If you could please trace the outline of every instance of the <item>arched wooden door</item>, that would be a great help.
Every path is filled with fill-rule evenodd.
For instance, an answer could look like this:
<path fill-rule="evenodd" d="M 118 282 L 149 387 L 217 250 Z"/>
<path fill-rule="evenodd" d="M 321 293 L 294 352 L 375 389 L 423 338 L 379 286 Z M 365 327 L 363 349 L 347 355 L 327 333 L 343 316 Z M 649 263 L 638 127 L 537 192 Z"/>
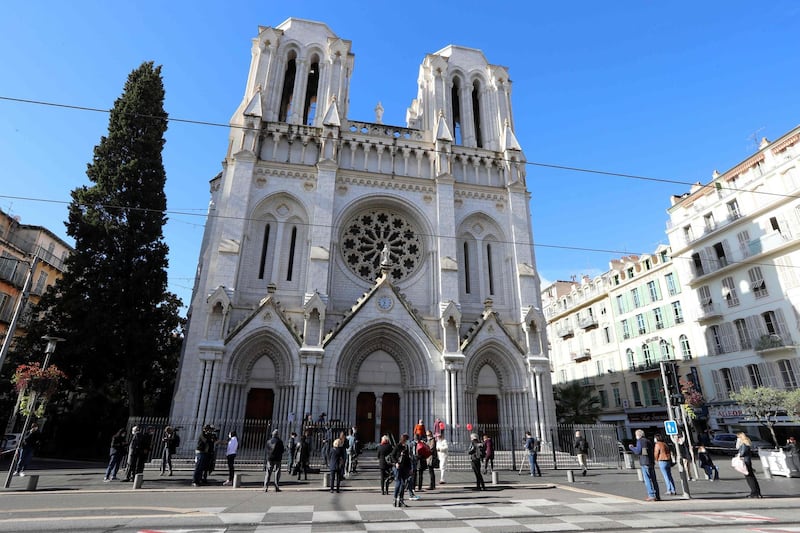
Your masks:
<path fill-rule="evenodd" d="M 359 436 L 363 444 L 375 441 L 375 414 L 376 401 L 375 394 L 371 392 L 362 392 L 357 395 L 356 415 L 356 419 L 355 423 Z"/>
<path fill-rule="evenodd" d="M 271 389 L 257 388 L 251 388 L 248 392 L 245 414 L 245 418 L 249 419 L 272 420 L 274 401 L 274 391 Z"/>
<path fill-rule="evenodd" d="M 380 431 L 381 435 L 388 434 L 392 435 L 397 439 L 399 438 L 400 426 L 400 399 L 398 393 L 384 393 L 382 396 L 381 427 Z"/>

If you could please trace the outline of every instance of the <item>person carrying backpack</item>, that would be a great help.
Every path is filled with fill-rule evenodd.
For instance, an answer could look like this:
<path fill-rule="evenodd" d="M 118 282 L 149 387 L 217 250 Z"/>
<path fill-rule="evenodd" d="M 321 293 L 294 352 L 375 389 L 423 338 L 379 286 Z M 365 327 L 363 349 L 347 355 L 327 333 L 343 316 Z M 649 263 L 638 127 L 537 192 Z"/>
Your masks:
<path fill-rule="evenodd" d="M 476 479 L 476 486 L 475 490 L 482 491 L 486 490 L 485 482 L 481 473 L 481 464 L 485 456 L 485 450 L 483 445 L 479 440 L 477 434 L 473 433 L 471 436 L 471 444 L 468 452 L 470 459 L 472 469 Z"/>
<path fill-rule="evenodd" d="M 541 443 L 539 439 L 533 437 L 530 431 L 526 431 L 526 435 L 525 448 L 527 452 L 530 469 L 530 476 L 537 476 L 541 477 L 542 474 L 537 461 L 537 457 L 541 447 Z"/>

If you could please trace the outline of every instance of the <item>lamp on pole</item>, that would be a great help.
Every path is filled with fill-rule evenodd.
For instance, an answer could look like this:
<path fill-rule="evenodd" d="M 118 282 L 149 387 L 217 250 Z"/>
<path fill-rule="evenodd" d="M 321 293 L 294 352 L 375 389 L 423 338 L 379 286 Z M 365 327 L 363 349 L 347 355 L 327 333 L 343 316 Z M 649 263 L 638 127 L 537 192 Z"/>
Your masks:
<path fill-rule="evenodd" d="M 30 390 L 31 397 L 29 403 L 30 408 L 25 420 L 20 438 L 17 441 L 17 446 L 14 453 L 4 485 L 5 488 L 9 488 L 15 467 L 20 458 L 20 448 L 29 428 L 38 394 L 36 390 Z M 41 338 L 47 341 L 47 345 L 45 349 L 45 357 L 42 369 L 45 369 L 48 365 L 52 354 L 55 350 L 57 343 L 65 340 L 65 339 L 53 336 L 45 336 Z M 12 419 L 16 417 L 16 410 L 12 415 Z"/>

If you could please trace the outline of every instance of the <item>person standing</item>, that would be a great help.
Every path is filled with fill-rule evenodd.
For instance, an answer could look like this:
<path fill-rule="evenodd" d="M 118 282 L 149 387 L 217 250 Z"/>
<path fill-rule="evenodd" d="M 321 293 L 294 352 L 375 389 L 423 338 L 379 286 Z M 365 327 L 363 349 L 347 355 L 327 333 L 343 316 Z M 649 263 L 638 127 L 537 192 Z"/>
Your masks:
<path fill-rule="evenodd" d="M 710 455 L 703 444 L 697 447 L 699 466 L 705 471 L 708 481 L 719 481 L 719 472 Z"/>
<path fill-rule="evenodd" d="M 37 423 L 32 423 L 27 435 L 23 439 L 20 448 L 20 455 L 15 474 L 19 476 L 25 476 L 25 470 L 28 466 L 32 458 L 34 453 L 39 447 L 41 443 L 41 433 Z"/>
<path fill-rule="evenodd" d="M 483 474 L 487 474 L 489 471 L 493 471 L 494 448 L 493 439 L 489 435 L 485 434 L 483 436 L 484 454 L 485 452 L 483 467 Z"/>
<path fill-rule="evenodd" d="M 576 431 L 573 446 L 574 452 L 578 462 L 578 464 L 582 470 L 582 475 L 586 477 L 588 468 L 588 453 L 589 447 L 588 442 L 582 434 L 580 430 Z"/>
<path fill-rule="evenodd" d="M 337 438 L 333 443 L 330 449 L 328 459 L 328 463 L 330 479 L 330 492 L 340 492 L 342 478 L 344 474 L 346 459 L 345 439 L 341 438 Z"/>
<path fill-rule="evenodd" d="M 408 445 L 409 435 L 405 433 L 401 435 L 400 439 L 392 452 L 393 470 L 395 481 L 393 507 L 401 507 L 405 506 L 404 499 L 406 488 L 410 485 L 412 473 L 412 463 L 410 451 Z"/>
<path fill-rule="evenodd" d="M 422 419 L 419 419 L 417 423 L 414 428 L 413 435 L 414 439 L 418 441 L 423 438 L 426 434 L 426 428 L 424 423 Z"/>
<path fill-rule="evenodd" d="M 747 471 L 745 475 L 745 479 L 750 489 L 750 493 L 747 498 L 762 498 L 760 487 L 755 475 L 752 465 L 751 453 L 752 449 L 752 444 L 750 438 L 742 431 L 737 434 L 737 440 L 736 444 L 737 450 L 737 455 L 743 462 L 746 467 Z"/>
<path fill-rule="evenodd" d="M 527 453 L 530 469 L 530 476 L 542 476 L 537 460 L 540 449 L 540 442 L 538 438 L 533 437 L 530 431 L 526 431 L 525 449 Z"/>
<path fill-rule="evenodd" d="M 629 445 L 629 450 L 634 454 L 639 456 L 639 460 L 645 486 L 648 495 L 645 501 L 660 501 L 660 494 L 655 472 L 654 457 L 654 447 L 652 442 L 646 438 L 643 430 L 637 428 L 635 435 L 637 440 L 635 447 L 633 444 Z"/>
<path fill-rule="evenodd" d="M 213 426 L 209 425 L 205 425 L 202 430 L 198 438 L 195 449 L 195 466 L 193 474 L 193 479 L 192 486 L 201 486 L 204 482 L 204 477 L 207 470 L 210 459 L 211 453 L 213 453 L 215 441 L 214 440 Z"/>
<path fill-rule="evenodd" d="M 172 426 L 166 426 L 162 440 L 163 446 L 161 468 L 161 476 L 165 475 L 168 467 L 169 470 L 169 475 L 172 477 L 173 473 L 172 456 L 176 453 L 179 442 L 179 437 Z"/>
<path fill-rule="evenodd" d="M 473 433 L 471 436 L 471 444 L 468 453 L 470 460 L 472 469 L 475 476 L 476 484 L 475 490 L 484 491 L 486 490 L 485 482 L 481 473 L 481 464 L 485 455 L 485 451 L 483 445 L 479 440 L 477 434 Z"/>
<path fill-rule="evenodd" d="M 655 434 L 654 438 L 655 442 L 654 447 L 654 458 L 660 470 L 666 486 L 668 495 L 676 495 L 676 490 L 671 470 L 672 466 L 672 456 L 668 446 L 660 434 Z"/>
<path fill-rule="evenodd" d="M 222 485 L 229 486 L 233 484 L 234 476 L 234 466 L 235 460 L 238 450 L 238 439 L 236 431 L 230 431 L 226 450 L 226 457 L 228 468 L 228 479 Z"/>
<path fill-rule="evenodd" d="M 437 437 L 437 443 L 436 445 L 438 461 L 439 461 L 440 481 L 439 479 L 440 484 L 446 484 L 446 479 L 445 481 L 449 449 L 449 445 L 444 433 L 442 431 Z"/>
<path fill-rule="evenodd" d="M 429 459 L 428 469 L 429 473 L 429 483 L 428 490 L 434 490 L 436 485 L 436 481 L 435 468 L 439 466 L 439 460 L 438 455 L 437 442 L 431 430 L 427 430 L 426 435 L 426 443 L 431 452 L 431 455 Z"/>
<path fill-rule="evenodd" d="M 290 438 L 287 444 L 288 457 L 287 464 L 287 470 L 292 476 L 293 472 L 293 469 L 296 463 L 297 448 L 299 443 L 298 441 L 296 432 L 290 432 Z"/>
<path fill-rule="evenodd" d="M 301 475 L 305 476 L 305 480 L 308 481 L 308 474 L 310 458 L 310 445 L 309 441 L 310 435 L 303 434 L 298 443 L 297 461 L 296 465 L 297 471 L 297 479 L 300 481 Z"/>
<path fill-rule="evenodd" d="M 425 436 L 424 435 L 418 439 L 415 444 L 416 462 L 416 468 L 417 490 L 421 492 L 425 473 L 428 468 L 428 462 L 431 457 L 432 452 L 427 443 Z"/>
<path fill-rule="evenodd" d="M 146 437 L 139 426 L 132 427 L 132 436 L 129 443 L 128 458 L 128 464 L 124 481 L 129 482 L 133 481 L 136 474 L 143 472 L 144 466 Z"/>
<path fill-rule="evenodd" d="M 689 481 L 693 480 L 692 472 L 690 468 L 691 460 L 690 450 L 684 434 L 677 435 L 676 444 L 679 451 L 681 465 L 685 472 Z"/>
<path fill-rule="evenodd" d="M 110 460 L 104 478 L 104 482 L 108 482 L 113 480 L 117 480 L 117 475 L 123 460 L 128 443 L 127 442 L 127 432 L 125 428 L 122 428 L 112 436 L 110 447 Z"/>
<path fill-rule="evenodd" d="M 359 449 L 360 445 L 356 427 L 355 426 L 350 429 L 349 435 L 346 438 L 346 454 L 347 466 L 346 471 L 347 475 L 357 472 Z"/>
<path fill-rule="evenodd" d="M 273 430 L 272 434 L 272 438 L 268 441 L 266 449 L 266 463 L 265 467 L 266 473 L 264 484 L 264 491 L 267 492 L 271 482 L 273 482 L 275 487 L 276 492 L 280 492 L 279 482 L 281 474 L 282 458 L 285 448 L 282 440 L 280 439 L 278 430 Z M 272 479 L 274 473 L 274 483 Z"/>
<path fill-rule="evenodd" d="M 387 435 L 383 435 L 377 448 L 377 458 L 380 471 L 380 482 L 382 495 L 388 495 L 389 491 L 389 484 L 391 476 L 391 471 L 392 465 L 390 464 L 391 458 L 392 448 Z"/>

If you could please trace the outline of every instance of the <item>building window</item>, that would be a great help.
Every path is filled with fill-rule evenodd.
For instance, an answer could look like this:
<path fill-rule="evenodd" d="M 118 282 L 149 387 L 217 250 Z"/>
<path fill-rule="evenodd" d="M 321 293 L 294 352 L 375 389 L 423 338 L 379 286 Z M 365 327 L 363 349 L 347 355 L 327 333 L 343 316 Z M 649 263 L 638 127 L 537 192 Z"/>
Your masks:
<path fill-rule="evenodd" d="M 692 262 L 694 267 L 694 271 L 696 276 L 701 276 L 704 274 L 704 270 L 703 263 L 701 257 L 699 253 L 693 253 L 691 257 Z"/>
<path fill-rule="evenodd" d="M 728 213 L 728 220 L 732 221 L 737 219 L 741 217 L 741 213 L 736 198 L 726 204 Z"/>
<path fill-rule="evenodd" d="M 715 243 L 712 247 L 717 258 L 717 268 L 721 268 L 728 265 L 728 261 L 726 251 L 727 246 L 724 240 L 721 242 Z"/>
<path fill-rule="evenodd" d="M 614 387 L 612 390 L 613 401 L 614 403 L 614 407 L 620 407 L 622 404 L 621 400 L 620 391 L 618 387 Z"/>
<path fill-rule="evenodd" d="M 616 299 L 617 303 L 618 311 L 621 314 L 626 312 L 626 308 L 625 308 L 623 295 L 617 295 Z"/>
<path fill-rule="evenodd" d="M 751 364 L 746 366 L 750 382 L 750 386 L 755 388 L 763 386 L 763 383 L 758 366 L 755 364 Z"/>
<path fill-rule="evenodd" d="M 452 80 L 451 99 L 451 112 L 453 131 L 454 143 L 458 145 L 462 145 L 462 133 L 460 95 L 460 79 L 456 77 Z"/>
<path fill-rule="evenodd" d="M 642 351 L 643 361 L 646 366 L 650 366 L 652 363 L 652 356 L 649 344 L 646 343 L 641 346 Z"/>
<path fill-rule="evenodd" d="M 634 370 L 636 365 L 633 350 L 629 348 L 629 349 L 626 350 L 626 358 L 628 362 L 628 365 L 631 370 Z"/>
<path fill-rule="evenodd" d="M 286 281 L 292 281 L 296 246 L 297 242 L 297 227 L 293 227 L 291 233 L 289 252 Z"/>
<path fill-rule="evenodd" d="M 265 227 L 262 242 L 262 247 L 260 257 L 260 261 L 258 279 L 263 279 L 265 274 L 266 262 L 268 250 L 270 233 L 270 226 L 268 223 Z"/>
<path fill-rule="evenodd" d="M 604 360 L 600 359 L 596 361 L 596 372 L 598 376 L 602 376 L 605 373 L 603 361 Z"/>
<path fill-rule="evenodd" d="M 672 356 L 670 346 L 666 340 L 662 339 L 659 344 L 661 355 L 662 360 L 671 360 Z"/>
<path fill-rule="evenodd" d="M 728 394 L 735 391 L 734 381 L 730 368 L 720 368 L 720 374 L 722 378 L 725 391 Z"/>
<path fill-rule="evenodd" d="M 774 311 L 767 311 L 761 315 L 764 321 L 768 335 L 779 335 L 781 332 L 777 320 L 776 315 Z"/>
<path fill-rule="evenodd" d="M 632 301 L 633 301 L 634 308 L 638 308 L 642 305 L 639 294 L 638 288 L 635 288 L 631 290 Z"/>
<path fill-rule="evenodd" d="M 707 339 L 709 344 L 708 348 L 710 353 L 714 355 L 719 355 L 725 353 L 722 342 L 721 331 L 719 325 L 711 325 L 706 331 Z"/>
<path fill-rule="evenodd" d="M 739 300 L 734 281 L 732 277 L 727 277 L 722 279 L 722 295 L 726 302 L 729 307 L 734 307 L 739 305 Z"/>
<path fill-rule="evenodd" d="M 464 260 L 464 268 L 465 290 L 466 294 L 471 294 L 470 279 L 470 273 L 469 266 L 470 262 L 469 251 L 469 246 L 467 242 L 464 242 L 463 246 Z"/>
<path fill-rule="evenodd" d="M 292 108 L 292 101 L 293 97 L 296 72 L 296 61 L 294 57 L 290 57 L 287 63 L 286 69 L 284 73 L 284 78 L 278 120 L 280 122 L 287 122 L 291 116 Z"/>
<path fill-rule="evenodd" d="M 610 329 L 609 327 L 605 327 L 603 328 L 605 343 L 607 344 L 611 342 L 611 338 Z"/>
<path fill-rule="evenodd" d="M 761 298 L 768 295 L 768 293 L 763 276 L 762 272 L 760 267 L 758 266 L 748 269 L 748 274 L 750 281 L 751 290 L 756 298 Z"/>
<path fill-rule="evenodd" d="M 606 390 L 601 388 L 598 392 L 599 397 L 600 401 L 600 407 L 603 408 L 607 408 L 609 407 L 608 400 L 608 395 Z"/>
<path fill-rule="evenodd" d="M 741 254 L 743 258 L 749 257 L 751 254 L 749 245 L 750 241 L 749 232 L 745 230 L 737 233 L 737 237 Z"/>
<path fill-rule="evenodd" d="M 651 301 L 654 302 L 660 300 L 660 291 L 656 280 L 652 280 L 647 283 L 647 285 Z"/>
<path fill-rule="evenodd" d="M 663 250 L 660 253 L 660 257 L 662 264 L 667 262 L 669 261 L 669 257 L 667 251 Z"/>
<path fill-rule="evenodd" d="M 651 270 L 652 266 L 652 263 L 650 259 L 645 259 L 644 262 L 645 270 L 647 271 Z"/>
<path fill-rule="evenodd" d="M 681 307 L 680 301 L 676 301 L 671 304 L 676 325 L 677 324 L 683 323 L 684 320 Z"/>
<path fill-rule="evenodd" d="M 304 108 L 303 124 L 309 125 L 313 125 L 316 113 L 317 105 L 317 96 L 319 80 L 319 61 L 315 58 L 310 67 L 307 80 L 306 89 L 306 94 Z"/>
<path fill-rule="evenodd" d="M 748 349 L 752 348 L 751 337 L 745 319 L 735 319 L 733 322 L 741 348 L 744 349 Z"/>
<path fill-rule="evenodd" d="M 786 359 L 778 361 L 778 366 L 785 389 L 797 389 L 800 385 L 797 379 L 797 373 L 796 362 L 793 360 Z"/>
<path fill-rule="evenodd" d="M 646 333 L 646 326 L 644 316 L 643 314 L 637 314 L 636 317 L 638 332 L 641 335 Z"/>
<path fill-rule="evenodd" d="M 494 283 L 493 274 L 492 253 L 492 249 L 490 244 L 486 244 L 487 263 L 487 267 L 489 290 L 489 294 L 494 296 Z"/>
<path fill-rule="evenodd" d="M 473 84 L 472 97 L 472 104 L 473 122 L 476 144 L 478 148 L 483 148 L 480 114 L 481 114 L 480 101 L 481 88 L 478 80 L 475 80 Z"/>
<path fill-rule="evenodd" d="M 692 228 L 689 224 L 689 226 L 685 226 L 683 229 L 686 242 L 686 243 L 690 243 L 694 240 Z"/>
<path fill-rule="evenodd" d="M 704 223 L 704 227 L 706 232 L 709 232 L 714 230 L 716 226 L 715 225 L 714 216 L 713 218 L 713 213 L 708 213 L 703 217 Z"/>
<path fill-rule="evenodd" d="M 635 407 L 642 407 L 641 394 L 640 394 L 638 382 L 632 382 L 631 385 L 632 395 L 634 402 Z"/>
<path fill-rule="evenodd" d="M 629 324 L 627 319 L 622 320 L 623 339 L 628 339 L 631 337 L 630 328 Z"/>
<path fill-rule="evenodd" d="M 702 286 L 698 288 L 698 299 L 703 313 L 706 314 L 710 313 L 714 310 L 713 305 L 713 301 L 711 296 L 709 286 Z"/>
<path fill-rule="evenodd" d="M 651 378 L 645 381 L 646 388 L 647 394 L 650 400 L 649 405 L 662 405 L 662 399 L 661 392 L 663 385 L 660 379 Z"/>
<path fill-rule="evenodd" d="M 684 361 L 692 360 L 692 355 L 690 346 L 688 338 L 686 335 L 681 335 L 679 338 L 680 348 L 681 346 L 682 357 Z"/>
<path fill-rule="evenodd" d="M 661 308 L 656 308 L 652 310 L 656 329 L 662 329 L 665 327 L 662 310 Z"/>
<path fill-rule="evenodd" d="M 676 283 L 674 273 L 669 273 L 665 275 L 665 279 L 669 295 L 672 296 L 676 295 L 678 292 L 678 287 Z"/>
<path fill-rule="evenodd" d="M 620 283 L 621 283 L 619 274 L 615 274 L 613 277 L 613 284 L 616 286 L 620 285 Z"/>

